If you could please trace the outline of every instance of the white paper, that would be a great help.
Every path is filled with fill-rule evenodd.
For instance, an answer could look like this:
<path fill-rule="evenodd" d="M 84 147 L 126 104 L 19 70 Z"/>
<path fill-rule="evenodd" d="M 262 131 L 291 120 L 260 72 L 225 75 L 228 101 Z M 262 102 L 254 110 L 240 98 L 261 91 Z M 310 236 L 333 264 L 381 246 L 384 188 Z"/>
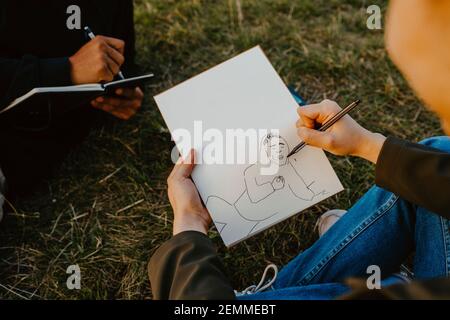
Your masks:
<path fill-rule="evenodd" d="M 225 137 L 227 129 L 246 129 L 278 130 L 280 140 L 287 143 L 282 157 L 300 142 L 296 134 L 295 124 L 298 118 L 296 111 L 298 105 L 260 47 L 255 47 L 215 67 L 156 96 L 155 100 L 172 134 L 178 129 L 187 129 L 194 137 L 194 123 L 201 120 L 203 131 L 213 128 L 219 130 Z M 231 165 L 223 164 L 197 164 L 192 177 L 225 244 L 231 246 L 343 190 L 342 185 L 322 150 L 307 146 L 297 154 L 283 160 L 283 164 L 276 175 L 260 175 L 260 167 L 258 162 Z M 262 139 L 259 144 L 264 148 Z M 205 151 L 197 149 L 197 153 Z M 279 176 L 283 179 L 275 181 Z"/>

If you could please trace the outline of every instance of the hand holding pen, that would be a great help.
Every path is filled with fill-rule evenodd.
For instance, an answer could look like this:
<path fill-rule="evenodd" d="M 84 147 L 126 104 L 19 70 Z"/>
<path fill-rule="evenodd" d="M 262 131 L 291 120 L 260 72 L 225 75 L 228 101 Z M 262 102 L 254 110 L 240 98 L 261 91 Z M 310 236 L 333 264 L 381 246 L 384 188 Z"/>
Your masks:
<path fill-rule="evenodd" d="M 96 37 L 94 33 L 92 31 L 88 26 L 85 26 L 84 30 L 88 37 L 92 40 L 94 40 Z M 125 78 L 122 72 L 119 70 L 117 74 L 117 76 L 121 79 L 125 79 Z M 122 54 L 122 57 L 124 53 L 123 51 L 124 45 L 121 45 L 120 48 L 122 49 L 120 53 Z M 106 38 L 105 36 L 105 39 L 112 39 L 110 38 Z M 114 49 L 115 49 L 114 45 L 113 48 Z M 116 40 L 115 38 L 114 40 Z M 123 64 L 123 61 L 122 62 Z"/>
<path fill-rule="evenodd" d="M 71 67 L 71 79 L 73 84 L 81 84 L 107 82 L 112 81 L 116 75 L 119 77 L 123 76 L 120 71 L 120 67 L 124 64 L 124 54 L 125 44 L 123 40 L 102 36 L 95 36 L 89 28 L 85 28 L 87 37 L 91 39 L 72 56 L 69 59 Z M 118 88 L 113 95 L 103 96 L 98 97 L 90 102 L 92 107 L 106 112 L 120 119 L 127 120 L 134 116 L 141 107 L 144 95 L 140 87 L 134 88 Z"/>
<path fill-rule="evenodd" d="M 348 115 L 348 112 L 354 109 L 358 104 L 358 102 L 354 102 L 344 109 L 341 109 L 338 104 L 333 101 L 325 100 L 318 104 L 314 104 L 298 108 L 299 119 L 296 125 L 299 138 L 306 144 L 320 148 L 337 155 L 351 155 L 360 157 L 376 163 L 380 152 L 386 138 L 378 133 L 373 133 L 359 125 L 355 120 Z"/>
<path fill-rule="evenodd" d="M 120 68 L 125 61 L 124 54 L 125 44 L 123 40 L 102 36 L 95 37 L 82 47 L 72 56 L 69 59 L 71 67 L 71 79 L 73 84 L 83 84 L 90 83 L 109 82 L 113 80 L 115 76 L 119 74 Z"/>

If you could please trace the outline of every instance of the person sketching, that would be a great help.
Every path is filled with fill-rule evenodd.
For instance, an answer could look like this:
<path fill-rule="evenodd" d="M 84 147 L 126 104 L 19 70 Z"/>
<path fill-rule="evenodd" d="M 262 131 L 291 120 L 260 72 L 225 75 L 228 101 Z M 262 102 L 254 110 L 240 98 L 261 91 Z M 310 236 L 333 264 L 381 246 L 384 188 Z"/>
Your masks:
<path fill-rule="evenodd" d="M 4 0 L 0 3 L 0 102 L 0 110 L 4 109 L 10 102 L 37 87 L 65 86 L 91 83 L 108 82 L 114 79 L 120 68 L 128 78 L 136 73 L 134 41 L 133 4 L 131 0 L 92 1 L 80 0 L 46 0 L 42 1 Z M 9 191 L 15 193 L 27 192 L 39 181 L 46 177 L 74 146 L 78 145 L 101 119 L 100 110 L 119 118 L 126 120 L 133 116 L 141 106 L 143 94 L 140 88 L 117 89 L 114 96 L 100 98 L 73 108 L 60 104 L 52 105 L 50 110 L 46 103 L 34 105 L 25 110 L 10 111 L 0 114 L 0 170 L 4 173 Z M 83 25 L 72 29 L 66 23 L 70 16 L 67 12 L 69 7 L 76 5 L 80 8 L 79 17 Z M 98 36 L 90 41 L 86 36 L 83 28 L 84 24 L 89 25 Z M 5 192 L 5 186 L 0 186 L 0 193 Z"/>
<path fill-rule="evenodd" d="M 269 134 L 262 140 L 262 147 L 269 161 L 268 164 L 255 163 L 244 170 L 244 179 L 245 189 L 239 197 L 231 203 L 220 197 L 216 196 L 209 196 L 207 200 L 206 205 L 210 210 L 216 213 L 214 222 L 218 229 L 224 239 L 228 238 L 229 234 L 233 234 L 236 238 L 238 231 L 243 238 L 254 232 L 261 223 L 281 213 L 279 203 L 292 203 L 299 200 L 306 201 L 312 201 L 317 194 L 311 189 L 312 183 L 308 186 L 288 158 L 289 150 L 289 146 L 285 139 L 277 135 Z M 272 167 L 277 173 L 270 175 L 263 174 L 263 167 L 267 168 Z"/>
<path fill-rule="evenodd" d="M 447 247 L 450 242 L 450 136 L 445 136 L 426 139 L 420 143 L 414 143 L 368 131 L 347 115 L 324 133 L 314 129 L 341 110 L 335 102 L 327 100 L 320 103 L 300 108 L 297 124 L 299 138 L 311 145 L 322 148 L 337 155 L 351 155 L 363 158 L 375 164 L 375 186 L 347 211 L 336 212 L 319 221 L 322 226 L 319 240 L 284 267 L 270 286 L 253 287 L 241 295 L 235 293 L 212 243 L 206 235 L 211 221 L 208 211 L 203 206 L 190 176 L 193 169 L 193 153 L 188 160 L 177 164 L 168 179 L 168 194 L 174 213 L 173 237 L 156 251 L 149 263 L 149 274 L 153 294 L 156 299 L 331 299 L 339 297 L 350 299 L 375 298 L 450 298 L 450 252 Z M 428 108 L 438 114 L 446 135 L 450 134 L 450 91 L 450 35 L 447 31 L 450 27 L 450 1 L 394 0 L 390 2 L 386 36 L 386 44 L 390 56 Z M 364 281 L 348 280 L 361 277 L 367 279 L 367 267 L 377 265 L 382 273 L 382 290 L 369 290 Z M 402 263 L 414 251 L 414 280 L 409 284 L 404 277 L 396 275 Z"/>

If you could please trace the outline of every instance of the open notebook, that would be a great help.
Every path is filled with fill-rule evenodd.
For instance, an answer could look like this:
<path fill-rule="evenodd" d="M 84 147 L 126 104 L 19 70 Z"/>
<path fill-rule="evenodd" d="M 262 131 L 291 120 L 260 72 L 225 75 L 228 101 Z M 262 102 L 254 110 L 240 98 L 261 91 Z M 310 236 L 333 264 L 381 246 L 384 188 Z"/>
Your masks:
<path fill-rule="evenodd" d="M 30 103 L 39 103 L 45 100 L 52 100 L 61 101 L 66 100 L 71 102 L 72 104 L 74 100 L 81 102 L 87 101 L 102 95 L 112 93 L 115 89 L 129 87 L 135 87 L 141 85 L 153 77 L 153 74 L 148 74 L 146 75 L 118 80 L 103 84 L 89 84 L 69 86 L 51 87 L 46 87 L 34 88 L 24 95 L 11 102 L 7 107 L 0 111 L 0 114 L 23 104 Z"/>
<path fill-rule="evenodd" d="M 256 144 L 259 156 L 256 160 L 224 164 L 211 162 L 198 164 L 192 174 L 192 178 L 225 244 L 231 246 L 343 190 L 339 180 L 324 153 L 321 149 L 308 146 L 295 155 L 287 158 L 287 154 L 299 141 L 296 132 L 295 123 L 298 117 L 296 111 L 298 105 L 260 47 L 255 47 L 215 67 L 156 96 L 155 99 L 180 152 L 186 154 L 188 148 L 185 139 L 180 139 L 180 132 L 189 132 L 198 156 L 210 154 L 212 138 L 226 137 L 228 130 L 243 130 L 243 132 L 258 132 Z M 235 151 L 247 154 L 247 150 L 238 150 L 248 148 L 251 144 L 237 144 L 233 150 L 225 148 L 226 140 L 222 155 L 226 156 Z M 203 135 L 203 140 L 198 138 L 200 123 L 202 133 L 210 132 Z M 277 171 L 262 170 L 273 165 Z M 220 150 L 216 150 L 216 155 L 220 157 Z"/>

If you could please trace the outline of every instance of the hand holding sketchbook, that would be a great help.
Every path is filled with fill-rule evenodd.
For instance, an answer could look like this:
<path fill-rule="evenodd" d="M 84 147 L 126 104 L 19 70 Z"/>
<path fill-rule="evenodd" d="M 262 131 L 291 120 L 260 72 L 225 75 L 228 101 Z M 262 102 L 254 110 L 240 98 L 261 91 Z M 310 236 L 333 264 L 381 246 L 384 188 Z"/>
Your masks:
<path fill-rule="evenodd" d="M 131 88 L 139 86 L 154 77 L 153 73 L 141 76 L 118 80 L 103 84 L 98 83 L 92 84 L 76 85 L 72 86 L 48 87 L 34 88 L 26 94 L 16 99 L 5 108 L 0 110 L 0 114 L 7 111 L 22 105 L 30 104 L 35 105 L 45 103 L 67 104 L 74 105 L 79 105 L 88 102 L 97 97 L 103 95 L 114 94 L 114 91 L 119 88 Z"/>
<path fill-rule="evenodd" d="M 224 138 L 227 129 L 276 130 L 279 134 L 268 134 L 262 137 L 259 144 L 270 161 L 276 162 L 279 171 L 273 175 L 261 175 L 260 162 L 252 163 L 227 165 L 221 164 L 198 164 L 192 174 L 192 178 L 222 238 L 227 246 L 235 244 L 343 190 L 340 182 L 323 151 L 308 145 L 300 152 L 289 158 L 286 156 L 298 142 L 295 125 L 297 117 L 296 109 L 298 105 L 281 79 L 260 48 L 256 47 L 233 58 L 155 97 L 158 106 L 171 132 L 180 129 L 187 130 L 194 138 L 194 122 L 202 120 L 203 131 L 215 129 L 223 133 Z M 178 148 L 183 151 L 183 146 L 180 141 L 176 141 Z M 198 155 L 204 151 L 196 147 Z"/>

